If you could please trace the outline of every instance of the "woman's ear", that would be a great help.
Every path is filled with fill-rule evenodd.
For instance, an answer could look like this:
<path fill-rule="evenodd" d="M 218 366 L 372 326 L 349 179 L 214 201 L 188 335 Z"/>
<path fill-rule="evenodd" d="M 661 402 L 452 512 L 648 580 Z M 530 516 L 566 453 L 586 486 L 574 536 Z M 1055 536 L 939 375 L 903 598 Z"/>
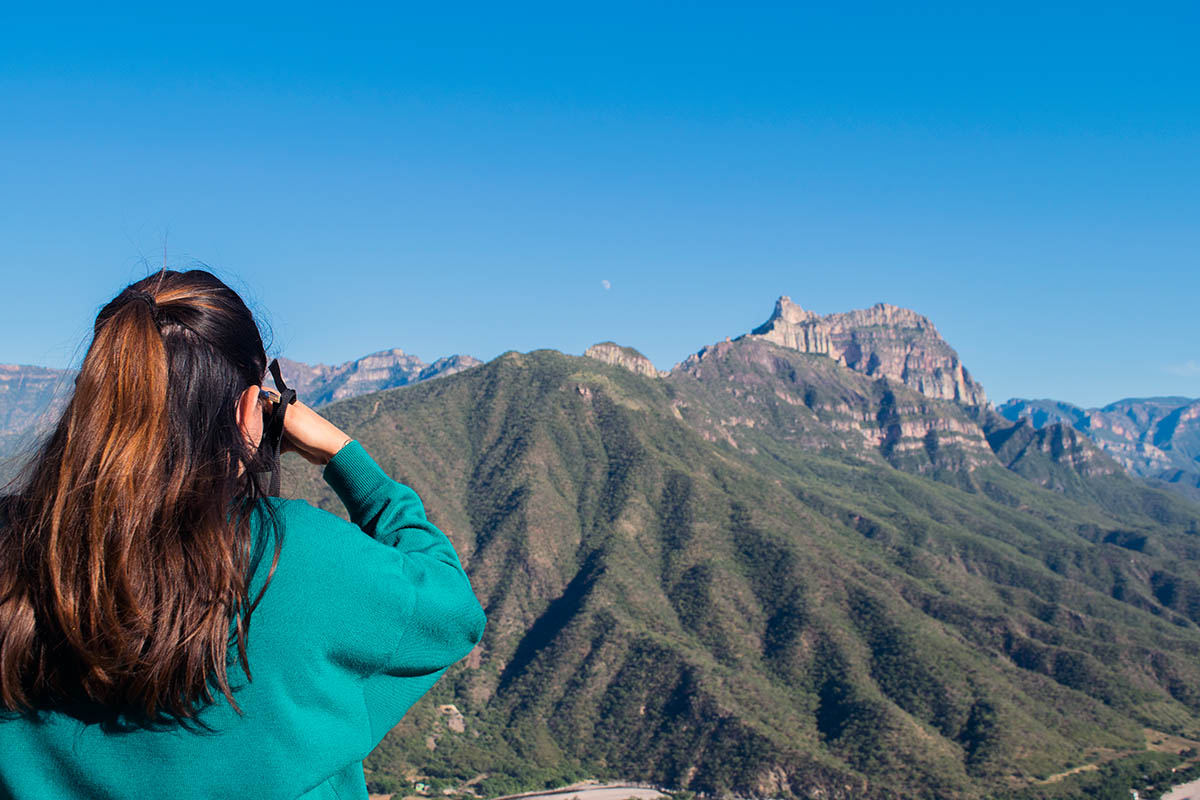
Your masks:
<path fill-rule="evenodd" d="M 255 449 L 259 447 L 263 434 L 263 420 L 259 396 L 261 389 L 261 385 L 251 385 L 245 389 L 239 397 L 236 404 L 236 421 L 250 447 Z"/>

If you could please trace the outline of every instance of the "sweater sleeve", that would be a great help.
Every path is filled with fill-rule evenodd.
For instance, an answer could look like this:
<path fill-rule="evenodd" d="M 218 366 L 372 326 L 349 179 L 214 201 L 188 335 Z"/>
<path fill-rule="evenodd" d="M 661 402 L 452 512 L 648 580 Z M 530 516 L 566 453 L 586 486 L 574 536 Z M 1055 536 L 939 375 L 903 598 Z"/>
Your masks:
<path fill-rule="evenodd" d="M 449 538 L 427 519 L 423 505 L 415 490 L 390 478 L 356 440 L 345 445 L 326 465 L 323 476 L 348 510 L 351 522 L 368 535 L 395 552 L 392 574 L 403 584 L 398 593 L 400 609 L 383 609 L 384 613 L 397 614 L 397 637 L 390 656 L 377 672 L 397 677 L 433 676 L 465 656 L 480 640 L 487 619 Z"/>

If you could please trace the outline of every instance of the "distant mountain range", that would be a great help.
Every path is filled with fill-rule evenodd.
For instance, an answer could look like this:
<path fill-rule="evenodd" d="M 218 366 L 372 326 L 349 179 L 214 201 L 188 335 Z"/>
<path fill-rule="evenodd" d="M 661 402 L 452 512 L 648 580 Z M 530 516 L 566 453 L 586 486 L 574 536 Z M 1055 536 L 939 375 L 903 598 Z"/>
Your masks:
<path fill-rule="evenodd" d="M 482 363 L 471 356 L 459 355 L 440 358 L 430 364 L 399 349 L 390 349 L 334 366 L 307 364 L 280 357 L 279 362 L 284 381 L 308 404 L 315 407 L 359 394 L 406 385 L 454 373 Z M 61 413 L 74 385 L 75 371 L 32 366 L 0 364 L 0 462 L 27 450 L 34 441 Z M 14 465 L 0 463 L 0 480 L 6 480 Z"/>
<path fill-rule="evenodd" d="M 375 391 L 407 385 L 458 372 L 483 363 L 469 355 L 457 355 L 440 358 L 429 364 L 399 349 L 392 349 L 379 352 L 335 366 L 310 365 L 284 358 L 278 359 L 285 382 L 310 406 L 317 407 L 339 400 Z"/>
<path fill-rule="evenodd" d="M 1085 434 L 1130 473 L 1142 477 L 1153 485 L 1160 485 L 1200 499 L 1200 400 L 1181 397 L 1126 398 L 1101 408 L 1085 409 L 1061 401 L 1011 399 L 997 409 L 1004 416 L 1012 421 L 1027 420 L 1036 429 L 1055 424 L 1069 426 Z"/>
<path fill-rule="evenodd" d="M 780 296 L 769 319 L 743 338 L 756 338 L 802 352 L 826 356 L 838 364 L 872 378 L 888 377 L 927 397 L 953 400 L 968 408 L 989 406 L 985 393 L 929 319 L 910 310 L 881 302 L 868 309 L 819 316 Z M 1074 447 L 1087 447 L 1075 436 L 1052 429 L 1054 425 L 1065 425 L 1085 435 L 1125 470 L 1153 485 L 1200 500 L 1200 399 L 1172 397 L 1122 400 L 1100 409 L 1084 409 L 1059 401 L 1011 399 L 995 409 L 1008 421 L 1028 420 L 1034 430 L 1051 429 L 1044 432 L 1024 434 L 1010 442 L 1005 452 L 1014 455 L 1016 442 L 1035 442 L 1039 448 L 1059 439 Z M 428 363 L 395 347 L 336 365 L 311 365 L 279 357 L 284 379 L 313 407 L 376 391 L 403 386 L 468 369 L 483 363 L 468 355 L 447 356 Z M 61 412 L 75 372 L 42 367 L 0 364 L 0 479 L 6 474 L 4 460 L 27 448 L 34 436 Z M 624 366 L 646 376 L 667 376 L 635 349 L 607 342 L 592 346 L 585 355 Z M 1002 425 L 994 420 L 979 423 L 997 436 Z M 981 409 L 973 414 L 981 420 L 989 414 Z M 690 363 L 703 356 L 703 351 L 686 362 Z"/>

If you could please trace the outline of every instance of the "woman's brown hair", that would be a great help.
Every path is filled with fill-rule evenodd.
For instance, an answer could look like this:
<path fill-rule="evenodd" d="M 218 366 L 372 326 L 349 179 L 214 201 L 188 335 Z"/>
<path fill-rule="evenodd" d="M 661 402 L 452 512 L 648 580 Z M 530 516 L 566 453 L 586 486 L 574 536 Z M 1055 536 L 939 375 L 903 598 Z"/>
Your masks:
<path fill-rule="evenodd" d="M 262 382 L 268 365 L 261 335 L 250 310 L 235 292 L 206 270 L 163 271 L 128 286 L 101 310 L 71 398 L 55 428 L 28 464 L 16 492 L 5 500 L 7 526 L 0 517 L 0 708 L 21 711 L 80 706 L 122 709 L 151 722 L 191 719 L 214 698 L 210 680 L 240 714 L 231 692 L 228 669 L 234 640 L 243 672 L 251 678 L 245 650 L 251 615 L 265 588 L 249 603 L 249 579 L 263 548 L 252 542 L 251 513 L 263 496 L 264 454 L 250 445 L 237 425 L 235 403 L 246 388 Z M 282 544 L 276 529 L 274 557 L 266 583 L 273 577 Z M 274 524 L 274 505 L 261 503 Z"/>

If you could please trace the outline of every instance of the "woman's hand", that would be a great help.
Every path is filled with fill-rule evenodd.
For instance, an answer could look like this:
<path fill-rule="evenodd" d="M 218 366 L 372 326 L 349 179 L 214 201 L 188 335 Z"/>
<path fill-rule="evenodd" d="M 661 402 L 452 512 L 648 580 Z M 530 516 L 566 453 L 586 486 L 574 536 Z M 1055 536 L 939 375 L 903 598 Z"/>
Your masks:
<path fill-rule="evenodd" d="M 324 466 L 346 444 L 353 440 L 350 436 L 302 402 L 298 400 L 289 405 L 284 415 L 284 432 L 281 443 L 281 452 L 295 452 L 311 463 Z M 279 396 L 271 392 L 274 399 Z"/>

